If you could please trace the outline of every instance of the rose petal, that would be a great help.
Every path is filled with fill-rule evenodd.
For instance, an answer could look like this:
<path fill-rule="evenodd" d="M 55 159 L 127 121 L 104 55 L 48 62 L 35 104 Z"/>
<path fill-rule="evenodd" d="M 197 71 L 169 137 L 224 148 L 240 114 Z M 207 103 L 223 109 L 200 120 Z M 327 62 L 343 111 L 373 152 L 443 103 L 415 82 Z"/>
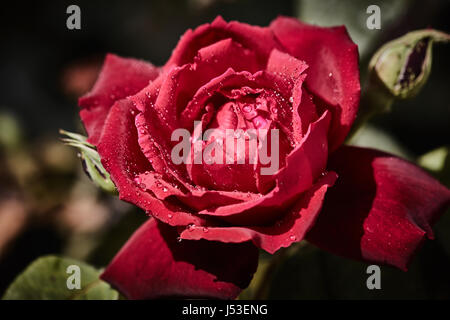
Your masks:
<path fill-rule="evenodd" d="M 285 126 L 289 124 L 285 130 L 293 142 L 298 143 L 307 131 L 310 123 L 317 119 L 316 109 L 309 95 L 305 90 L 305 100 L 307 101 L 302 102 L 303 90 L 302 88 L 304 80 L 308 77 L 303 73 L 309 66 L 303 61 L 299 60 L 288 54 L 275 49 L 274 48 L 269 58 L 266 71 L 275 75 L 285 81 L 291 89 L 289 101 L 292 107 L 293 112 L 289 112 L 283 117 L 281 112 L 280 125 Z"/>
<path fill-rule="evenodd" d="M 174 196 L 183 203 L 196 210 L 203 210 L 208 208 L 246 201 L 259 197 L 257 194 L 237 191 L 229 192 L 221 190 L 207 190 L 196 187 L 190 183 L 189 178 L 184 175 L 186 173 L 181 169 L 185 169 L 184 164 L 176 165 L 170 160 L 170 155 L 165 153 L 164 150 L 170 150 L 170 148 L 165 140 L 161 135 L 161 128 L 155 125 L 159 120 L 149 121 L 143 119 L 143 113 L 136 115 L 136 124 L 138 128 L 139 138 L 139 143 L 142 150 L 154 167 L 157 172 L 145 172 L 138 177 L 139 181 L 138 184 L 144 185 L 144 189 L 151 190 L 156 197 L 162 200 Z"/>
<path fill-rule="evenodd" d="M 229 38 L 227 38 L 200 49 L 191 63 L 177 67 L 171 68 L 161 85 L 154 107 L 161 117 L 162 122 L 166 122 L 170 128 L 174 129 L 180 127 L 188 128 L 186 122 L 192 126 L 194 120 L 198 119 L 199 111 L 203 110 L 205 105 L 195 100 L 194 96 L 201 87 L 207 84 L 210 80 L 220 76 L 229 69 L 235 70 L 236 72 L 245 71 L 252 73 L 259 70 L 254 53 L 250 50 L 243 47 Z"/>
<path fill-rule="evenodd" d="M 308 76 L 306 80 L 306 86 L 312 93 L 325 102 L 325 107 L 333 113 L 333 121 L 329 136 L 330 140 L 330 151 L 335 150 L 344 140 L 357 114 L 360 95 L 360 88 L 357 46 L 351 40 L 344 26 L 328 28 L 305 24 L 294 18 L 280 17 L 272 22 L 270 26 L 277 38 L 291 55 L 305 61 L 309 65 Z"/>
<path fill-rule="evenodd" d="M 243 288 L 247 287 L 256 269 L 258 261 L 258 251 L 251 243 L 233 244 L 226 244 L 202 240 L 198 241 L 177 241 L 177 233 L 175 229 L 162 223 L 157 223 L 154 219 L 150 219 L 138 229 L 116 256 L 100 278 L 110 283 L 130 299 L 181 298 L 198 298 L 231 299 L 235 298 Z"/>
<path fill-rule="evenodd" d="M 258 198 L 260 198 L 258 194 L 240 192 L 235 190 L 231 192 L 214 190 L 205 190 L 194 188 L 190 188 L 185 191 L 175 187 L 160 177 L 160 175 L 154 172 L 145 172 L 136 178 L 137 183 L 140 184 L 142 189 L 150 190 L 158 199 L 170 201 L 170 197 L 174 196 L 183 203 L 196 210 L 203 210 L 209 208 L 243 202 Z"/>
<path fill-rule="evenodd" d="M 142 151 L 156 172 L 160 174 L 162 178 L 181 187 L 191 188 L 188 181 L 188 176 L 184 165 L 175 165 L 171 159 L 171 151 L 175 143 L 171 141 L 171 136 L 173 128 L 176 124 L 169 124 L 166 117 L 157 111 L 155 107 L 155 103 L 159 95 L 160 89 L 165 77 L 161 76 L 147 86 L 138 93 L 127 98 L 140 112 L 136 115 L 135 124 L 138 130 L 138 141 Z"/>
<path fill-rule="evenodd" d="M 222 17 L 218 16 L 211 24 L 205 24 L 198 27 L 194 30 L 189 29 L 181 38 L 173 52 L 171 57 L 164 67 L 165 69 L 169 69 L 175 66 L 180 66 L 188 63 L 192 63 L 194 58 L 199 50 L 216 42 L 225 39 L 230 38 L 243 45 L 243 47 L 253 50 L 257 55 L 257 60 L 261 67 L 265 65 L 268 55 L 273 48 L 281 48 L 269 28 L 258 27 L 235 21 L 228 22 L 224 21 Z"/>
<path fill-rule="evenodd" d="M 244 179 L 246 187 L 241 188 L 233 187 L 233 181 L 239 176 L 229 171 L 223 166 L 205 165 L 203 160 L 201 164 L 195 164 L 195 160 L 191 163 L 186 165 L 191 181 L 198 185 L 213 189 L 220 189 L 231 190 L 235 189 L 249 191 L 256 191 L 255 179 L 253 175 L 252 165 L 248 165 L 248 161 L 245 165 L 241 165 L 237 168 L 244 170 L 247 169 L 244 173 L 248 179 Z M 262 72 L 258 72 L 253 75 L 246 71 L 236 72 L 230 67 L 226 72 L 211 80 L 199 89 L 185 110 L 197 110 L 190 105 L 204 105 L 206 101 L 213 93 L 218 92 L 224 88 L 239 88 L 243 86 L 259 86 L 262 78 Z M 219 180 L 216 179 L 218 171 L 229 173 Z M 193 115 L 188 113 L 183 118 L 188 118 Z M 193 127 L 193 122 L 189 125 Z M 193 153 L 191 157 L 193 160 Z"/>
<path fill-rule="evenodd" d="M 300 80 L 301 76 L 308 67 L 307 63 L 292 56 L 286 53 L 280 51 L 274 48 L 271 53 L 268 60 L 266 71 L 272 73 L 281 77 L 286 81 L 291 82 L 292 87 L 298 80 Z"/>
<path fill-rule="evenodd" d="M 203 210 L 198 214 L 218 217 L 222 220 L 232 224 L 243 225 L 259 225 L 266 224 L 276 219 L 283 213 L 283 209 L 290 205 L 294 199 L 309 188 L 325 169 L 328 155 L 327 142 L 326 138 L 330 120 L 329 114 L 327 111 L 321 118 L 311 125 L 303 140 L 295 150 L 291 152 L 286 159 L 286 166 L 276 173 L 276 185 L 272 191 L 262 197 L 242 203 L 219 207 L 214 210 Z"/>
<path fill-rule="evenodd" d="M 433 237 L 431 226 L 447 208 L 450 202 L 450 191 L 421 169 L 406 161 L 385 153 L 374 150 L 354 147 L 341 147 L 330 157 L 329 168 L 336 171 L 339 175 L 338 183 L 330 191 L 324 204 L 324 208 L 314 227 L 307 236 L 308 240 L 326 250 L 347 257 L 365 260 L 377 263 L 386 263 L 405 270 L 412 257 L 427 235 L 429 239 Z"/>
<path fill-rule="evenodd" d="M 248 49 L 243 48 L 240 44 L 235 42 L 231 39 L 225 39 L 203 48 L 199 50 L 195 58 L 195 75 L 191 81 L 196 81 L 200 84 L 198 88 L 208 83 L 210 80 L 220 76 L 231 68 L 236 72 L 245 71 L 253 73 L 259 70 L 254 52 Z M 192 122 L 198 119 L 199 112 L 204 108 L 204 101 L 198 101 L 198 96 L 194 96 L 188 103 L 186 107 L 182 112 L 181 117 L 184 122 L 183 127 L 187 127 L 192 126 Z"/>
<path fill-rule="evenodd" d="M 166 203 L 157 199 L 147 192 L 143 192 L 136 181 L 136 177 L 145 172 L 153 170 L 149 162 L 142 153 L 138 143 L 137 130 L 134 123 L 137 111 L 134 107 L 131 101 L 125 99 L 119 101 L 114 104 L 106 120 L 102 136 L 98 145 L 98 151 L 101 157 L 102 163 L 109 173 L 119 192 L 120 199 L 130 202 L 151 213 L 160 220 L 172 225 L 180 225 L 185 226 L 191 223 L 202 224 L 204 220 L 188 212 L 175 203 Z"/>
<path fill-rule="evenodd" d="M 89 142 L 95 145 L 98 143 L 106 117 L 110 109 L 114 102 L 136 93 L 159 75 L 159 69 L 151 64 L 143 61 L 127 58 L 122 58 L 112 54 L 108 54 L 105 59 L 104 64 L 96 82 L 92 90 L 88 93 L 79 99 L 79 104 L 82 109 L 80 115 L 89 136 Z"/>
<path fill-rule="evenodd" d="M 312 188 L 305 192 L 293 206 L 286 212 L 283 218 L 273 225 L 268 227 L 201 227 L 193 226 L 183 231 L 180 235 L 182 239 L 206 239 L 212 241 L 219 241 L 227 243 L 239 243 L 251 240 L 256 246 L 270 253 L 274 253 L 282 247 L 288 247 L 294 242 L 298 242 L 302 240 L 307 232 L 312 226 L 321 209 L 327 188 L 333 185 L 337 175 L 333 172 L 328 172 L 317 181 Z"/>
<path fill-rule="evenodd" d="M 146 88 L 136 95 L 128 98 L 134 102 L 137 108 L 143 111 L 136 116 L 136 125 L 138 128 L 139 144 L 143 152 L 151 163 L 156 171 L 162 175 L 164 179 L 175 178 L 176 182 L 190 191 L 188 198 L 184 197 L 184 199 L 190 202 L 191 195 L 195 194 L 193 188 L 192 181 L 197 182 L 192 175 L 188 175 L 185 164 L 175 165 L 171 158 L 171 151 L 176 142 L 168 140 L 171 135 L 171 131 L 168 123 L 172 123 L 171 127 L 176 127 L 175 123 L 179 123 L 175 116 L 170 116 L 171 112 L 166 112 L 167 116 L 158 117 L 158 111 L 153 102 L 156 98 L 158 92 L 152 85 L 158 81 L 154 81 L 150 86 Z M 224 85 L 232 85 L 241 83 L 244 81 L 249 82 L 253 81 L 252 75 L 246 71 L 237 73 L 232 69 L 228 69 L 225 73 L 210 81 L 206 86 L 208 88 L 214 87 L 217 89 Z M 195 68 L 189 68 L 185 66 L 182 68 L 176 68 L 172 70 L 170 74 L 176 74 L 180 75 L 184 72 L 194 72 L 201 71 L 203 67 Z M 177 95 L 167 94 L 167 104 L 175 101 Z M 202 95 L 201 93 L 209 97 L 209 92 L 200 89 L 198 95 Z M 187 110 L 193 101 L 198 102 L 195 95 L 188 105 Z M 170 121 L 163 121 L 162 119 L 170 117 L 174 118 Z M 170 87 L 177 88 L 175 81 Z M 228 47 L 228 40 L 222 42 Z M 161 89 L 162 93 L 170 90 Z M 182 119 L 189 118 L 183 114 Z M 195 81 L 190 81 L 190 87 Z M 205 127 L 209 121 L 205 122 L 203 127 Z M 171 108 L 164 108 L 160 105 L 161 109 L 162 108 L 167 110 Z M 227 203 L 234 203 L 237 201 L 231 201 Z M 186 94 L 180 94 L 186 98 Z M 197 79 L 202 77 L 198 74 Z M 159 101 L 163 100 L 158 97 Z M 172 195 L 168 193 L 167 196 Z"/>

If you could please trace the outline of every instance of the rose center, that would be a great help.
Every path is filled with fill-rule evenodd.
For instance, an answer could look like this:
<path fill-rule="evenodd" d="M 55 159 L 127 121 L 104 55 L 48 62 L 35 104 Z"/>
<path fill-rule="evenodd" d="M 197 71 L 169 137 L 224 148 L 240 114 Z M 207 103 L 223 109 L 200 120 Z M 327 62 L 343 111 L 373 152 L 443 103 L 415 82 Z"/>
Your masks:
<path fill-rule="evenodd" d="M 283 106 L 275 94 L 266 92 L 256 93 L 225 100 L 218 106 L 209 105 L 205 111 L 210 113 L 209 123 L 203 123 L 206 127 L 203 145 L 203 163 L 194 168 L 192 177 L 195 183 L 210 188 L 233 191 L 234 190 L 254 192 L 261 192 L 261 186 L 262 180 L 266 184 L 272 177 L 261 177 L 262 156 L 262 147 L 265 158 L 264 166 L 271 166 L 266 162 L 276 159 L 279 163 L 280 155 L 284 160 L 284 156 L 279 154 L 289 151 L 284 147 L 278 148 L 286 145 L 285 141 L 280 142 L 279 138 L 284 139 L 278 133 L 278 117 Z M 277 135 L 276 140 L 271 137 L 273 129 L 277 129 Z M 278 154 L 271 154 L 275 148 Z"/>

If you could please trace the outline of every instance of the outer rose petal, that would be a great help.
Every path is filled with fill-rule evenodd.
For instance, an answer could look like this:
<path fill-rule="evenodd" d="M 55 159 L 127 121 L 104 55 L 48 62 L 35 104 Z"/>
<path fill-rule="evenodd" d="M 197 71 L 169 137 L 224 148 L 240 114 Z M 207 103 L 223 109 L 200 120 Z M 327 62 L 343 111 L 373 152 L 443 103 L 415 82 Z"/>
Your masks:
<path fill-rule="evenodd" d="M 235 21 L 228 22 L 224 21 L 222 17 L 218 16 L 211 24 L 204 24 L 198 27 L 194 30 L 189 29 L 181 38 L 173 52 L 169 60 L 164 67 L 165 69 L 183 65 L 187 63 L 191 63 L 199 50 L 216 42 L 223 39 L 230 38 L 241 44 L 246 48 L 251 49 L 257 54 L 257 60 L 261 67 L 263 67 L 269 54 L 272 49 L 281 47 L 269 28 L 258 27 Z"/>
<path fill-rule="evenodd" d="M 278 39 L 290 54 L 299 59 L 306 61 L 309 67 L 306 85 L 308 89 L 325 103 L 326 107 L 332 111 L 334 120 L 329 136 L 330 140 L 330 151 L 335 150 L 344 140 L 357 114 L 360 94 L 360 88 L 357 46 L 351 40 L 344 26 L 340 27 L 326 28 L 305 24 L 293 18 L 279 17 L 271 23 L 270 28 Z"/>
<path fill-rule="evenodd" d="M 231 39 L 227 38 L 216 42 L 199 50 L 194 58 L 192 63 L 183 65 L 178 67 L 171 68 L 163 78 L 160 89 L 156 92 L 157 96 L 154 107 L 161 118 L 162 122 L 166 123 L 172 130 L 180 127 L 184 127 L 187 121 L 193 127 L 193 121 L 197 120 L 198 112 L 206 106 L 198 104 L 197 108 L 192 109 L 192 105 L 195 104 L 194 96 L 199 89 L 213 79 L 220 76 L 229 69 L 237 71 L 255 72 L 259 70 L 254 53 Z M 143 92 L 147 96 L 155 93 L 144 89 Z M 148 104 L 139 109 L 150 108 Z M 140 99 L 135 99 L 138 103 Z"/>
<path fill-rule="evenodd" d="M 150 172 L 145 172 L 147 173 L 141 174 L 136 178 L 142 183 L 145 184 L 146 188 L 152 191 L 158 199 L 165 200 L 172 196 L 176 196 L 181 202 L 196 210 L 203 210 L 207 208 L 233 204 L 251 200 L 259 197 L 259 195 L 235 191 L 230 192 L 217 190 L 199 190 L 194 187 L 188 189 L 184 192 L 178 188 L 160 178 L 156 173 Z"/>
<path fill-rule="evenodd" d="M 134 204 L 156 216 L 160 220 L 174 226 L 180 225 L 184 226 L 191 223 L 202 224 L 204 220 L 188 212 L 184 209 L 173 203 L 167 203 L 155 198 L 149 193 L 141 189 L 135 179 L 141 174 L 153 170 L 147 158 L 143 155 L 138 143 L 137 130 L 135 126 L 135 115 L 137 111 L 130 100 L 124 99 L 114 104 L 106 120 L 101 138 L 97 148 L 102 160 L 102 164 L 109 173 L 119 192 L 120 199 Z"/>
<path fill-rule="evenodd" d="M 331 189 L 326 198 L 323 211 L 320 215 L 315 226 L 306 236 L 309 241 L 326 250 L 347 257 L 389 264 L 405 270 L 413 255 L 427 236 L 433 238 L 431 226 L 439 217 L 450 203 L 450 191 L 422 170 L 409 162 L 375 150 L 352 147 L 340 147 L 329 160 L 329 167 L 340 175 L 335 187 Z"/>
<path fill-rule="evenodd" d="M 181 238 L 186 239 L 205 239 L 213 241 L 217 241 L 233 243 L 239 243 L 251 240 L 258 247 L 270 253 L 274 253 L 282 247 L 287 247 L 293 243 L 301 241 L 304 237 L 307 231 L 311 228 L 320 212 L 327 188 L 333 185 L 337 176 L 334 172 L 329 172 L 320 178 L 309 190 L 299 197 L 297 201 L 285 214 L 283 218 L 271 226 L 263 227 L 257 227 L 253 226 L 245 227 L 202 227 L 192 226 L 181 233 Z"/>
<path fill-rule="evenodd" d="M 104 65 L 92 90 L 78 100 L 81 108 L 80 115 L 89 136 L 89 142 L 96 145 L 100 138 L 105 120 L 110 109 L 114 102 L 136 93 L 159 75 L 159 69 L 151 64 L 143 61 L 127 58 L 122 58 L 112 54 L 108 54 L 105 59 Z"/>
<path fill-rule="evenodd" d="M 175 229 L 153 219 L 150 219 L 138 229 L 116 256 L 101 277 L 117 288 L 130 299 L 175 298 L 208 298 L 231 299 L 235 298 L 243 288 L 247 287 L 256 269 L 258 261 L 258 250 L 251 243 L 233 244 L 226 244 L 202 240 L 198 241 L 177 241 L 178 234 Z"/>

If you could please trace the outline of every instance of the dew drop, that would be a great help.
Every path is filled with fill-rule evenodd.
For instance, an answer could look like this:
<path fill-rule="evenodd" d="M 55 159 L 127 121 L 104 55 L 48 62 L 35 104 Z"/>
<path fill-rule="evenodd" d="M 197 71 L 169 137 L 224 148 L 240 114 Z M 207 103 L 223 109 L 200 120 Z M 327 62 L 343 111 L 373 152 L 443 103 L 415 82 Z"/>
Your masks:
<path fill-rule="evenodd" d="M 247 113 L 251 111 L 252 111 L 252 107 L 250 105 L 246 105 L 243 107 L 243 111 Z"/>
<path fill-rule="evenodd" d="M 140 189 L 145 190 L 146 188 L 146 184 L 142 183 L 140 183 L 139 186 Z"/>

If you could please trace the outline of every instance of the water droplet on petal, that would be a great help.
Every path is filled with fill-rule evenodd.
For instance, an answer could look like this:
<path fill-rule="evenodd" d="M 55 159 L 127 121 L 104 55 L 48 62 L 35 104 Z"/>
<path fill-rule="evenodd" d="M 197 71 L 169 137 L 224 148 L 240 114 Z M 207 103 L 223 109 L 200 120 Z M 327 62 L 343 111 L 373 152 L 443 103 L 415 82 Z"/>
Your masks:
<path fill-rule="evenodd" d="M 140 183 L 139 186 L 140 189 L 145 190 L 146 188 L 146 184 L 142 183 Z"/>
<path fill-rule="evenodd" d="M 243 111 L 247 113 L 252 111 L 252 107 L 250 105 L 246 105 L 243 107 Z"/>

